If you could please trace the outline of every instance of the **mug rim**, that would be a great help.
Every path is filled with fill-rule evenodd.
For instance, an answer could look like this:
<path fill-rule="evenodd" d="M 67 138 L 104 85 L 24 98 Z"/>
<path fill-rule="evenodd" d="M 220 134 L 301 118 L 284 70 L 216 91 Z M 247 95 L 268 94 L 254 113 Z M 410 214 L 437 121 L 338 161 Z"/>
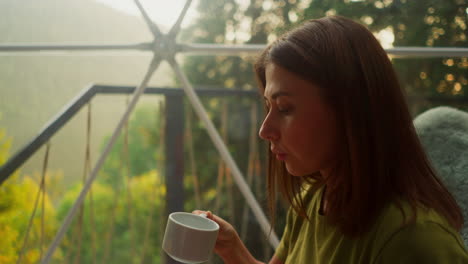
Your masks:
<path fill-rule="evenodd" d="M 180 225 L 193 230 L 209 232 L 218 231 L 219 229 L 219 224 L 214 221 L 206 217 L 201 216 L 196 214 L 185 212 L 173 212 L 169 214 L 169 219 L 175 223 L 179 224 Z M 188 215 L 202 218 L 207 220 L 215 225 L 215 228 L 209 229 L 203 229 L 187 225 L 178 221 L 173 218 L 174 215 Z"/>

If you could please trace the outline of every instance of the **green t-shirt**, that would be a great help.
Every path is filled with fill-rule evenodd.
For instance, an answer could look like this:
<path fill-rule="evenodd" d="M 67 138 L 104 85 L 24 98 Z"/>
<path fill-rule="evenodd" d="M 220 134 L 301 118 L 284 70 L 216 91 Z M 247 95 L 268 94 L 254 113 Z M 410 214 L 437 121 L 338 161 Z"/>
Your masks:
<path fill-rule="evenodd" d="M 288 213 L 286 227 L 280 244 L 276 251 L 275 255 L 286 264 L 333 264 L 374 263 L 378 264 L 415 263 L 453 264 L 462 263 L 468 263 L 468 254 L 460 236 L 447 222 L 447 221 L 432 210 L 418 209 L 416 222 L 401 228 L 404 219 L 400 209 L 394 203 L 384 209 L 370 230 L 358 238 L 352 239 L 345 236 L 335 227 L 327 223 L 325 216 L 319 214 L 320 203 L 323 189 L 314 193 L 308 192 L 303 196 L 304 202 L 308 205 L 307 212 L 310 217 L 310 222 L 300 217 L 291 208 Z M 402 204 L 407 217 L 411 215 L 409 204 Z"/>

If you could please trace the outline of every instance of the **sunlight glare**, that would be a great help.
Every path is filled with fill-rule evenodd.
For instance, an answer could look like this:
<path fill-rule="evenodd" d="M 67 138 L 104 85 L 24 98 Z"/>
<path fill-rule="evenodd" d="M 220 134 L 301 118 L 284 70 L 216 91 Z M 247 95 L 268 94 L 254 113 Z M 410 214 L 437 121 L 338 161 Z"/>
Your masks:
<path fill-rule="evenodd" d="M 383 48 L 387 49 L 389 48 L 393 48 L 393 44 L 395 37 L 393 33 L 393 31 L 391 27 L 388 27 L 374 34 L 375 36 L 379 41 Z"/>

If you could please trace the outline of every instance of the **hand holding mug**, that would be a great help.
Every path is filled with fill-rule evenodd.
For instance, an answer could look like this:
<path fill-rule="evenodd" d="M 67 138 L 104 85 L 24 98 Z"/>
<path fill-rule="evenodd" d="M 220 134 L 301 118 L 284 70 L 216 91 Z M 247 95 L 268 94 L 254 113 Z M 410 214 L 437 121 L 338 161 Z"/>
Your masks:
<path fill-rule="evenodd" d="M 206 262 L 209 258 L 217 240 L 218 235 L 219 225 L 214 221 L 209 219 L 205 216 L 183 212 L 170 213 L 167 223 L 162 246 L 165 252 L 171 257 L 179 262 L 188 263 L 199 263 Z"/>
<path fill-rule="evenodd" d="M 214 249 L 215 253 L 222 257 L 230 252 L 239 240 L 238 235 L 236 231 L 233 226 L 223 219 L 215 215 L 209 211 L 205 211 L 195 210 L 192 214 L 202 215 L 206 215 L 207 218 L 212 220 L 219 225 L 219 231 Z"/>

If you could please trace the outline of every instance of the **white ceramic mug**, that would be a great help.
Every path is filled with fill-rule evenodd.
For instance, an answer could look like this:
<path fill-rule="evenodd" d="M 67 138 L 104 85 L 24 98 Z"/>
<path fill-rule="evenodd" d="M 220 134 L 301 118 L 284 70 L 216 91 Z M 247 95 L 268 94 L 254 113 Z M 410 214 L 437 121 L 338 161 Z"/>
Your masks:
<path fill-rule="evenodd" d="M 214 248 L 218 234 L 219 226 L 218 224 L 210 219 L 206 218 L 206 215 L 196 215 L 191 213 L 181 212 L 174 212 L 169 215 L 162 245 L 164 251 L 171 257 L 177 261 L 184 263 L 199 263 L 206 262 L 209 258 Z"/>

